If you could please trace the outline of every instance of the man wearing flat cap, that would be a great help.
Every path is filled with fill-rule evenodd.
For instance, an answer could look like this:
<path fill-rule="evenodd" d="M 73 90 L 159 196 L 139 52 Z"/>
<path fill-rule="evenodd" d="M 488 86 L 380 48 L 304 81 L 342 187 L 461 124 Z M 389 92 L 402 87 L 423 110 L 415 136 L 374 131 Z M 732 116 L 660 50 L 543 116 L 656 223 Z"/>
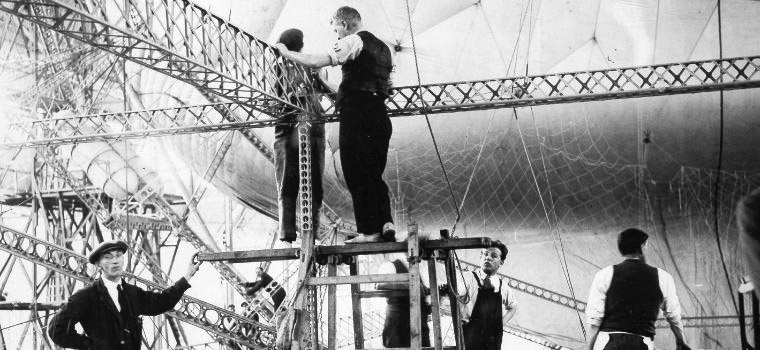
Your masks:
<path fill-rule="evenodd" d="M 639 229 L 631 228 L 621 232 L 618 237 L 618 250 L 625 260 L 618 264 L 605 267 L 596 274 L 591 286 L 586 311 L 590 331 L 588 350 L 654 350 L 655 322 L 661 309 L 675 337 L 677 350 L 690 350 L 684 339 L 680 306 L 672 276 L 664 270 L 646 264 L 644 251 L 646 250 L 648 235 Z"/>
<path fill-rule="evenodd" d="M 126 283 L 122 278 L 124 271 L 124 255 L 128 248 L 123 241 L 107 241 L 98 246 L 88 257 L 89 262 L 97 266 L 102 275 L 93 284 L 82 289 L 71 296 L 68 301 L 51 320 L 48 329 L 48 334 L 56 345 L 66 348 L 97 350 L 140 350 L 142 339 L 142 315 L 151 316 L 158 315 L 172 309 L 179 301 L 183 294 L 191 286 L 188 282 L 198 270 L 200 263 L 189 262 L 186 274 L 173 285 L 161 292 L 146 291 L 136 286 Z M 85 334 L 80 334 L 74 329 L 77 323 L 81 324 Z"/>

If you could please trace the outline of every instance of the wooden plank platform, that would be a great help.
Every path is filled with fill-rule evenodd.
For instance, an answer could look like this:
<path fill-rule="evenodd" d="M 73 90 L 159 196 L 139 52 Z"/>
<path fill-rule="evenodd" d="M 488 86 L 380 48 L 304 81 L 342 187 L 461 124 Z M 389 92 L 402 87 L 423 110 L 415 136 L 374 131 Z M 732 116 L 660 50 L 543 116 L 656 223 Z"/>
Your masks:
<path fill-rule="evenodd" d="M 254 250 L 242 251 L 199 253 L 198 257 L 199 261 L 224 261 L 232 263 L 238 263 L 285 260 L 297 259 L 300 253 L 300 248 L 284 248 L 282 249 Z M 351 256 L 406 252 L 408 247 L 407 242 L 384 242 L 382 243 L 370 243 L 350 245 L 316 246 L 314 253 L 316 257 L 335 255 Z M 475 237 L 473 238 L 451 239 L 443 239 L 420 241 L 420 249 L 425 250 L 447 250 L 487 248 L 492 245 L 491 239 L 486 237 Z"/>

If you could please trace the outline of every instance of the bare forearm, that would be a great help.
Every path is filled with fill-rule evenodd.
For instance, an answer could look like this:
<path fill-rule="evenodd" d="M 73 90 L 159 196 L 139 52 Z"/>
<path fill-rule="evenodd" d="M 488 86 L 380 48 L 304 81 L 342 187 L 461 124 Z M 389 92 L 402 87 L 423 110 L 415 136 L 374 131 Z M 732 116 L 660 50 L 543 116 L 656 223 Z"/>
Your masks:
<path fill-rule="evenodd" d="M 511 309 L 508 309 L 502 318 L 503 325 L 507 325 L 505 324 L 510 321 L 514 316 L 516 312 L 516 307 L 513 306 Z"/>
<path fill-rule="evenodd" d="M 319 68 L 327 66 L 331 64 L 330 57 L 326 54 L 309 54 L 298 52 L 286 50 L 281 50 L 280 53 L 286 58 L 299 64 L 312 68 Z"/>
<path fill-rule="evenodd" d="M 686 344 L 683 333 L 683 329 L 681 323 L 679 322 L 671 322 L 670 325 L 671 330 L 676 340 L 676 344 L 678 349 L 680 349 Z"/>
<path fill-rule="evenodd" d="M 587 349 L 589 350 L 593 350 L 594 346 L 594 344 L 598 335 L 600 328 L 597 326 L 593 325 L 589 325 L 589 330 L 588 345 Z"/>

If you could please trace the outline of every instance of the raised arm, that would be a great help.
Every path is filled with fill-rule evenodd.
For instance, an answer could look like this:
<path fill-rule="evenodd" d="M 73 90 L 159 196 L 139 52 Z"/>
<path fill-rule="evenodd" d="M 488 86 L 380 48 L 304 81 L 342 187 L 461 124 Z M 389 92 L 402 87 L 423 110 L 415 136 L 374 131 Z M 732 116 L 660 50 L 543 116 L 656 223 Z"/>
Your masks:
<path fill-rule="evenodd" d="M 138 314 L 151 316 L 160 314 L 170 310 L 178 303 L 185 291 L 191 287 L 188 281 L 191 279 L 198 270 L 202 262 L 194 262 L 195 255 L 188 265 L 186 274 L 173 285 L 160 292 L 146 291 L 136 287 L 137 292 L 138 302 L 133 307 Z"/>
<path fill-rule="evenodd" d="M 325 53 L 321 54 L 310 54 L 292 51 L 288 50 L 286 46 L 281 43 L 277 43 L 276 47 L 282 56 L 292 61 L 305 66 L 312 68 L 320 68 L 331 65 L 332 62 L 329 55 Z"/>

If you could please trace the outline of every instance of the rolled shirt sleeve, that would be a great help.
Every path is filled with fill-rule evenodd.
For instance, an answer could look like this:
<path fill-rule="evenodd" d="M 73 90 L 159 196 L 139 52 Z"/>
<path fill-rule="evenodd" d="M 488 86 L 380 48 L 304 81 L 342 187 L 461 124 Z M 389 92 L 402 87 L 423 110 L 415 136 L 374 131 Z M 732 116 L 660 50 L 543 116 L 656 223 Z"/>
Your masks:
<path fill-rule="evenodd" d="M 661 308 L 663 312 L 663 316 L 665 317 L 669 324 L 681 327 L 681 308 L 679 300 L 676 293 L 675 283 L 673 277 L 667 272 L 658 268 L 658 277 L 661 291 L 663 295 L 663 301 Z"/>
<path fill-rule="evenodd" d="M 508 286 L 506 282 L 505 283 L 502 278 L 501 282 L 502 286 L 501 290 L 502 296 L 503 312 L 504 314 L 509 310 L 513 309 L 517 304 L 514 291 Z"/>
<path fill-rule="evenodd" d="M 363 48 L 363 43 L 360 37 L 356 34 L 351 34 L 338 40 L 334 43 L 332 48 L 328 49 L 327 53 L 330 58 L 331 64 L 333 66 L 344 64 L 347 61 L 355 59 L 360 53 Z"/>
<path fill-rule="evenodd" d="M 585 312 L 587 316 L 587 323 L 594 326 L 600 326 L 604 317 L 606 296 L 607 291 L 610 285 L 613 273 L 613 266 L 608 266 L 596 273 L 590 289 Z"/>
<path fill-rule="evenodd" d="M 506 328 L 508 320 L 506 318 L 510 310 L 514 309 L 516 307 L 517 303 L 514 292 L 507 284 L 503 279 L 501 279 L 502 287 L 501 286 L 502 300 L 502 326 Z"/>

